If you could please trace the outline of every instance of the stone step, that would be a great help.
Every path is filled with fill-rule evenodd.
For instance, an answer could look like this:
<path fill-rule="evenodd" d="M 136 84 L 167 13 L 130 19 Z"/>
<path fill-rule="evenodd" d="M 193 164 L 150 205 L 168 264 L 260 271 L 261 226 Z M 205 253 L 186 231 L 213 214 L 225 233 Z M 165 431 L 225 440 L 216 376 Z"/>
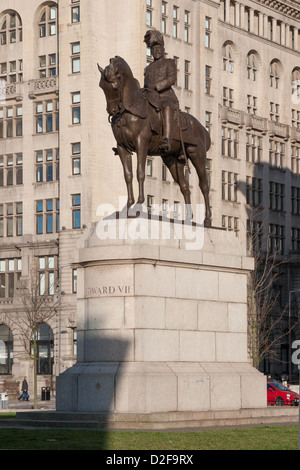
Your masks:
<path fill-rule="evenodd" d="M 208 411 L 206 412 L 178 412 L 162 413 L 140 414 L 116 414 L 57 412 L 38 411 L 24 412 L 17 413 L 15 423 L 18 427 L 55 428 L 108 429 L 139 430 L 159 430 L 200 429 L 215 427 L 283 424 L 297 424 L 299 421 L 299 411 L 298 407 L 269 407 L 261 409 Z"/>

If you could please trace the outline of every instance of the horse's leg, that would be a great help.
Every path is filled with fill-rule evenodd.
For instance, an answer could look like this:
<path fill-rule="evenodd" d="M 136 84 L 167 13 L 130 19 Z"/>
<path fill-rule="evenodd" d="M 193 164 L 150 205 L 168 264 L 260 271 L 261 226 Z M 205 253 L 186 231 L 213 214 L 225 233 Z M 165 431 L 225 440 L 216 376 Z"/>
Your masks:
<path fill-rule="evenodd" d="M 187 147 L 187 151 L 191 161 L 197 173 L 199 180 L 199 185 L 204 198 L 205 206 L 205 214 L 204 227 L 211 227 L 211 220 L 212 216 L 210 207 L 209 196 L 209 188 L 206 169 L 206 151 L 202 142 L 195 146 L 191 146 Z"/>
<path fill-rule="evenodd" d="M 179 184 L 182 195 L 183 195 L 186 207 L 186 212 L 185 216 L 186 220 L 190 221 L 193 217 L 191 205 L 191 194 L 188 181 L 186 179 L 184 173 L 184 163 L 179 161 L 176 158 L 172 163 L 165 161 L 166 164 L 175 182 Z"/>
<path fill-rule="evenodd" d="M 124 148 L 118 145 L 117 150 L 119 156 L 123 166 L 124 176 L 127 187 L 127 197 L 128 195 L 127 204 L 127 208 L 129 209 L 134 203 L 135 202 L 134 197 L 132 181 L 133 181 L 132 160 L 132 154 L 124 149 Z"/>
<path fill-rule="evenodd" d="M 146 163 L 148 147 L 145 144 L 145 139 L 143 142 L 139 142 L 136 147 L 137 161 L 137 178 L 139 187 L 139 191 L 138 204 L 143 204 L 145 200 L 144 190 L 145 172 Z"/>

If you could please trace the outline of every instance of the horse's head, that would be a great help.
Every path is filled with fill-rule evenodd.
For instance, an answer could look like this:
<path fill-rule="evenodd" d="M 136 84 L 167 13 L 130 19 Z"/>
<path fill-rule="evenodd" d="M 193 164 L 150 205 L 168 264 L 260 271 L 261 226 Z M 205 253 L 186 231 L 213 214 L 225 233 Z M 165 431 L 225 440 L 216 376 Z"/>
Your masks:
<path fill-rule="evenodd" d="M 117 56 L 110 59 L 109 65 L 103 70 L 98 64 L 98 68 L 101 74 L 101 77 L 99 85 L 103 90 L 105 94 L 107 102 L 107 111 L 110 116 L 114 116 L 126 109 L 132 112 L 134 107 L 137 113 L 142 117 L 145 117 L 144 104 L 143 102 L 141 106 L 141 96 L 140 98 L 141 90 L 138 81 L 135 79 L 129 66 L 123 58 Z M 142 105 L 143 110 L 139 110 Z"/>
<path fill-rule="evenodd" d="M 121 86 L 120 77 L 114 64 L 112 58 L 109 65 L 103 69 L 98 64 L 98 68 L 101 74 L 99 85 L 103 90 L 106 98 L 107 104 L 107 111 L 110 116 L 114 116 L 118 113 L 120 109 L 121 97 Z"/>

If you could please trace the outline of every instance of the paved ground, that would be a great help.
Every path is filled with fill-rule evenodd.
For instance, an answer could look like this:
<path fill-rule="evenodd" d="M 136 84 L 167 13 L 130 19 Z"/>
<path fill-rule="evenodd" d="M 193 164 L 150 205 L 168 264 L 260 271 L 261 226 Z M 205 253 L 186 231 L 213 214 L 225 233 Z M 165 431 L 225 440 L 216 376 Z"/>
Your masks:
<path fill-rule="evenodd" d="M 29 399 L 28 401 L 22 401 L 24 400 L 19 401 L 16 399 L 14 400 L 8 400 L 8 409 L 0 409 L 0 412 L 29 410 L 33 408 L 33 399 Z M 56 406 L 56 402 L 55 397 L 51 397 L 50 401 L 43 401 L 38 399 L 37 405 L 38 409 L 42 409 L 46 410 L 49 409 L 54 410 Z"/>

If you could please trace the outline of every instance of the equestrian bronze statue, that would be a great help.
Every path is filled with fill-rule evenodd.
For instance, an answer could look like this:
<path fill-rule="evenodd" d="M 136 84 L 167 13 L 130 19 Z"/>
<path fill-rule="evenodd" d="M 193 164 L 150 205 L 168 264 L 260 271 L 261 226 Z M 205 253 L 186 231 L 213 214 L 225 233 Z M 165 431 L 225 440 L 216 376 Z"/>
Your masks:
<path fill-rule="evenodd" d="M 107 109 L 117 147 L 113 149 L 120 158 L 123 166 L 128 195 L 127 206 L 128 210 L 135 202 L 132 181 L 133 177 L 132 162 L 132 152 L 137 154 L 137 178 L 139 186 L 138 204 L 143 204 L 145 199 L 144 192 L 145 170 L 147 156 L 160 156 L 168 168 L 175 182 L 179 184 L 186 205 L 190 212 L 191 205 L 191 195 L 188 183 L 184 174 L 184 167 L 190 161 L 196 170 L 199 180 L 199 185 L 203 195 L 205 204 L 205 215 L 204 226 L 211 227 L 211 213 L 209 199 L 209 189 L 206 171 L 206 154 L 211 145 L 210 135 L 196 118 L 189 114 L 180 111 L 178 101 L 172 87 L 176 82 L 177 69 L 174 59 L 165 59 L 163 37 L 158 31 L 148 31 L 145 36 L 145 41 L 150 48 L 154 60 L 145 70 L 145 79 L 144 88 L 141 88 L 139 82 L 135 79 L 129 66 L 123 58 L 117 56 L 111 59 L 109 64 L 104 70 L 98 65 L 101 76 L 99 86 L 103 89 L 107 103 Z M 191 219 L 192 215 L 189 211 L 186 218 Z"/>

